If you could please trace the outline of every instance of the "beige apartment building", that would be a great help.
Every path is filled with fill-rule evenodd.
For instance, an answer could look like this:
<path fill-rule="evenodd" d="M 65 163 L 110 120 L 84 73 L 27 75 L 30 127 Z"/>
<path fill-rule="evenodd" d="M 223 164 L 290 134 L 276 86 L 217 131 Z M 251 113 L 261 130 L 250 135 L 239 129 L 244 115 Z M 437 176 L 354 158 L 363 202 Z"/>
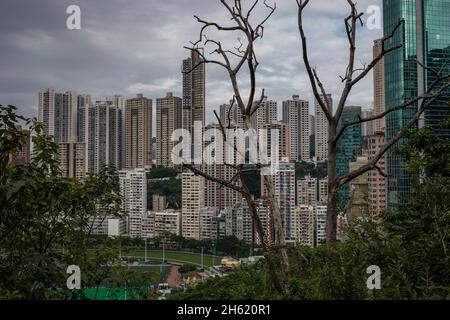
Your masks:
<path fill-rule="evenodd" d="M 166 97 L 157 99 L 156 110 L 156 166 L 173 167 L 172 152 L 174 146 L 177 142 L 172 142 L 172 133 L 176 130 L 182 128 L 182 99 L 174 96 L 171 92 L 168 92 Z"/>
<path fill-rule="evenodd" d="M 152 100 L 145 98 L 142 94 L 138 94 L 136 98 L 130 99 L 126 101 L 125 131 L 126 168 L 130 169 L 151 167 L 152 159 L 151 153 L 152 149 Z"/>
<path fill-rule="evenodd" d="M 62 176 L 68 178 L 85 179 L 85 146 L 83 143 L 71 142 L 67 143 L 59 143 L 58 155 L 58 159 L 61 172 Z"/>
<path fill-rule="evenodd" d="M 325 115 L 316 98 L 315 103 L 315 151 L 316 161 L 321 162 L 325 161 L 328 156 L 328 121 Z M 331 108 L 330 112 L 333 112 L 333 102 L 331 94 L 327 94 L 325 97 L 321 96 L 322 99 L 327 100 Z"/>
<path fill-rule="evenodd" d="M 350 194 L 349 205 L 347 213 L 347 217 L 348 221 L 352 221 L 354 219 L 362 217 L 367 217 L 368 211 L 368 185 L 369 173 L 364 173 L 353 180 L 350 184 Z M 350 162 L 349 167 L 349 171 L 352 172 L 357 170 L 368 163 L 368 157 L 358 157 L 355 162 Z"/>
<path fill-rule="evenodd" d="M 387 178 L 382 175 L 378 170 L 373 170 L 369 172 L 369 188 L 368 195 L 369 209 L 371 214 L 378 217 L 381 213 L 387 209 Z M 385 145 L 386 141 L 384 133 L 378 133 L 369 137 L 368 151 L 369 153 L 369 160 L 373 159 L 383 146 Z M 378 161 L 377 165 L 383 173 L 387 173 L 387 166 L 386 155 Z"/>
<path fill-rule="evenodd" d="M 287 124 L 288 126 L 290 138 L 290 148 L 289 157 L 291 162 L 302 161 L 310 162 L 310 126 L 309 105 L 309 101 L 300 100 L 299 95 L 294 95 L 292 100 L 283 101 L 283 122 Z"/>
<path fill-rule="evenodd" d="M 373 70 L 374 96 L 374 114 L 377 115 L 383 113 L 385 110 L 385 63 L 383 57 L 375 66 Z M 385 118 L 374 120 L 374 125 L 373 129 L 374 133 L 386 130 L 386 125 Z M 374 57 L 378 56 L 382 51 L 382 39 L 374 40 L 373 53 Z"/>

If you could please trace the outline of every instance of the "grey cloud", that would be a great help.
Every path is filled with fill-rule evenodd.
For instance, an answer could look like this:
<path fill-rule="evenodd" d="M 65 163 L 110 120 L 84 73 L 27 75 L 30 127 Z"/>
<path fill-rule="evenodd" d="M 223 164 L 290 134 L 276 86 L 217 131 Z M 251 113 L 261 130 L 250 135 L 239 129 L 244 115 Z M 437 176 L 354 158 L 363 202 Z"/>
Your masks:
<path fill-rule="evenodd" d="M 25 115 L 36 116 L 37 91 L 47 87 L 63 90 L 75 90 L 92 94 L 96 98 L 121 93 L 131 96 L 139 90 L 151 98 L 157 98 L 169 90 L 181 95 L 181 61 L 189 53 L 182 47 L 198 37 L 199 26 L 193 18 L 194 13 L 208 20 L 228 21 L 218 1 L 205 0 L 38 0 L 1 0 L 0 8 L 0 104 L 16 104 Z M 300 47 L 296 23 L 296 5 L 294 0 L 278 0 L 278 10 L 267 25 L 264 39 L 257 46 L 261 64 L 258 80 L 259 89 L 264 87 L 271 98 L 280 102 L 296 92 L 312 101 L 309 84 L 300 59 Z M 347 46 L 345 37 L 342 33 L 343 19 L 347 13 L 346 0 L 314 0 L 307 13 L 307 31 L 310 42 L 311 60 L 318 68 L 324 83 L 335 96 L 339 93 L 340 86 L 338 75 L 344 72 Z M 207 66 L 207 107 L 211 109 L 228 100 L 232 93 L 225 74 L 220 68 Z M 66 26 L 66 7 L 71 4 L 79 4 L 82 11 L 82 31 L 67 31 Z M 372 41 L 381 35 L 380 31 L 373 32 L 363 28 L 360 37 L 360 59 L 367 62 L 371 56 Z M 352 96 L 349 103 L 368 106 L 372 99 L 371 80 L 362 82 L 358 93 Z M 364 11 L 370 4 L 380 4 L 381 0 L 361 0 L 358 7 Z"/>

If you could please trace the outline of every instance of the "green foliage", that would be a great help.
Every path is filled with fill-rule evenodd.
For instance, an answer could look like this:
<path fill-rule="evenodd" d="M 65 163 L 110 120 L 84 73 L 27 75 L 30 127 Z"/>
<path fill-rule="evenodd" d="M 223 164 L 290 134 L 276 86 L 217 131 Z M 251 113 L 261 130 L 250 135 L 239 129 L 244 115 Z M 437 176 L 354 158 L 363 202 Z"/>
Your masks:
<path fill-rule="evenodd" d="M 148 202 L 147 200 L 149 210 L 152 210 L 152 199 L 153 195 L 161 195 L 165 196 L 169 207 L 173 209 L 181 209 L 182 180 L 174 178 L 170 178 L 169 180 L 149 181 L 147 187 L 147 196 Z"/>
<path fill-rule="evenodd" d="M 244 241 L 242 241 L 238 239 L 234 236 L 228 236 L 224 238 L 219 240 L 217 244 L 217 251 L 227 255 L 229 255 L 233 256 L 237 258 L 244 257 L 248 257 L 250 252 L 251 252 L 251 246 Z"/>
<path fill-rule="evenodd" d="M 395 151 L 404 156 L 407 160 L 407 164 L 406 168 L 409 173 L 414 175 L 419 174 L 425 174 L 428 176 L 434 176 L 438 175 L 443 176 L 450 176 L 450 144 L 448 140 L 436 134 L 436 131 L 431 127 L 428 126 L 420 129 L 411 130 L 407 135 L 407 143 Z"/>
<path fill-rule="evenodd" d="M 67 275 L 66 270 L 67 266 L 73 264 L 80 266 L 82 273 L 82 285 L 87 286 L 96 285 L 115 262 L 117 253 L 111 249 L 113 241 L 106 241 L 94 252 L 89 250 L 95 243 L 90 236 L 95 218 L 104 218 L 108 216 L 119 216 L 121 199 L 117 176 L 113 170 L 107 168 L 97 175 L 91 176 L 84 181 L 62 178 L 56 158 L 58 148 L 51 138 L 43 135 L 43 126 L 35 120 L 17 116 L 15 108 L 10 106 L 0 106 L 0 147 L 2 152 L 0 158 L 0 286 L 0 298 L 46 299 L 54 297 L 56 293 L 65 287 Z M 8 157 L 19 150 L 24 142 L 24 134 L 16 130 L 15 125 L 20 120 L 26 122 L 33 134 L 34 153 L 30 164 L 16 166 L 10 163 Z"/>
<path fill-rule="evenodd" d="M 192 271 L 196 271 L 197 269 L 198 268 L 194 265 L 190 264 L 184 264 L 179 268 L 179 272 L 182 274 L 186 274 Z"/>
<path fill-rule="evenodd" d="M 406 205 L 382 215 L 379 224 L 366 221 L 358 221 L 346 230 L 346 239 L 330 247 L 308 248 L 296 248 L 289 251 L 290 269 L 288 275 L 282 275 L 290 299 L 450 299 L 450 257 L 449 253 L 450 231 L 450 176 L 448 172 L 450 161 L 450 141 L 438 138 L 430 128 L 411 131 L 409 136 L 410 140 L 402 150 L 408 160 L 407 166 L 411 171 L 427 173 L 425 177 L 413 185 L 413 193 Z M 243 298 L 254 299 L 279 298 L 268 280 L 268 271 L 264 264 L 241 269 L 236 273 L 220 279 L 212 279 L 187 291 L 174 298 L 187 299 L 238 299 Z M 367 267 L 377 265 L 381 270 L 381 290 L 368 291 L 366 284 L 368 278 Z"/>
<path fill-rule="evenodd" d="M 272 288 L 268 270 L 264 263 L 259 263 L 252 267 L 247 267 L 239 268 L 236 272 L 225 277 L 211 278 L 205 282 L 190 288 L 185 292 L 170 296 L 170 299 L 179 300 L 239 300 L 243 299 L 247 300 L 264 299 L 278 299 Z"/>
<path fill-rule="evenodd" d="M 244 180 L 246 186 L 251 194 L 257 199 L 261 197 L 261 178 L 260 171 L 258 168 L 249 165 L 244 168 L 244 170 L 248 170 L 243 172 Z"/>
<path fill-rule="evenodd" d="M 327 175 L 327 170 L 326 163 L 318 163 L 316 166 L 314 163 L 304 162 L 297 162 L 295 166 L 296 176 L 297 180 L 303 178 L 308 175 L 309 175 L 314 178 L 322 179 L 326 177 Z"/>
<path fill-rule="evenodd" d="M 450 235 L 450 181 L 440 178 L 427 181 L 415 190 L 415 196 L 411 203 L 395 212 L 387 213 L 383 218 L 383 229 L 371 222 L 362 221 L 347 230 L 347 239 L 329 249 L 324 246 L 317 248 L 296 248 L 289 251 L 290 263 L 289 275 L 283 275 L 290 299 L 450 299 L 450 257 L 448 250 Z M 280 299 L 271 285 L 268 270 L 263 262 L 256 266 L 242 268 L 227 277 L 211 279 L 204 283 L 190 289 L 183 294 L 174 297 L 178 299 Z M 366 270 L 371 264 L 381 267 L 381 290 L 368 291 L 366 284 L 368 277 Z"/>
<path fill-rule="evenodd" d="M 187 239 L 180 236 L 175 235 L 171 235 L 170 241 L 177 243 L 177 246 L 181 248 L 190 249 L 195 252 L 200 252 L 203 247 L 205 254 L 213 254 L 215 249 L 217 254 L 228 255 L 238 258 L 243 257 L 248 257 L 251 250 L 251 245 L 250 245 L 244 241 L 239 240 L 234 236 L 228 236 L 221 239 L 218 239 L 216 244 L 216 239 L 204 240 Z M 218 247 L 214 248 L 215 244 Z"/>
<path fill-rule="evenodd" d="M 147 177 L 149 179 L 153 179 L 168 178 L 173 178 L 177 176 L 179 174 L 178 173 L 175 169 L 164 167 L 154 167 L 148 172 Z"/>

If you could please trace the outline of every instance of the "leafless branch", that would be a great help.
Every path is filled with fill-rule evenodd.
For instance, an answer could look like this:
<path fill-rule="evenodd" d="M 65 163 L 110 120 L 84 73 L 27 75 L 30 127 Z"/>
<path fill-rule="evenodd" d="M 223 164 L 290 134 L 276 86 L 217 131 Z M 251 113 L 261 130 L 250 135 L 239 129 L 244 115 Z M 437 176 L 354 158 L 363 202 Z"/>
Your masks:
<path fill-rule="evenodd" d="M 412 128 L 415 123 L 419 120 L 424 111 L 450 87 L 450 83 L 446 83 L 439 91 L 441 94 L 436 95 L 430 99 L 423 99 L 421 104 L 418 110 L 415 114 L 401 130 L 389 141 L 385 144 L 375 156 L 365 165 L 354 171 L 346 175 L 337 178 L 336 183 L 340 186 L 350 182 L 359 176 L 371 170 L 375 169 L 378 162 L 392 146 L 396 144 L 399 140 L 403 138 L 408 130 Z"/>
<path fill-rule="evenodd" d="M 344 133 L 347 128 L 351 126 L 373 121 L 383 118 L 389 114 L 397 111 L 402 110 L 424 99 L 427 100 L 437 98 L 445 92 L 441 89 L 435 92 L 433 92 L 436 86 L 446 80 L 450 80 L 450 75 L 443 75 L 439 73 L 436 73 L 438 76 L 431 84 L 429 88 L 426 93 L 418 96 L 396 107 L 388 109 L 381 113 L 371 117 L 357 119 L 357 120 L 345 122 L 338 131 L 334 140 L 334 143 L 338 141 Z"/>
<path fill-rule="evenodd" d="M 316 77 L 314 75 L 309 59 L 307 42 L 303 24 L 303 12 L 310 0 L 296 0 L 299 8 L 298 13 L 298 26 L 301 37 L 302 49 L 303 61 L 311 83 L 312 87 L 313 93 L 318 103 L 325 115 L 328 121 L 331 121 L 333 117 L 332 112 L 328 109 L 328 105 L 326 97 L 321 97 L 318 90 L 316 81 Z"/>

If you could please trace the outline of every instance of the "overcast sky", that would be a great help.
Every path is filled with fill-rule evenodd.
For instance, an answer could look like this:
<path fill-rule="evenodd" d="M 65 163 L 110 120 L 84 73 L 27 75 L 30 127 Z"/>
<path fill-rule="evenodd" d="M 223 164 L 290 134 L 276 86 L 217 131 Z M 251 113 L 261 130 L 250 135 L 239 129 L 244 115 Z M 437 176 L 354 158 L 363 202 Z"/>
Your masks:
<path fill-rule="evenodd" d="M 182 47 L 198 37 L 199 25 L 192 16 L 196 14 L 207 20 L 229 21 L 219 0 L 0 0 L 0 104 L 15 104 L 22 113 L 28 116 L 37 116 L 38 91 L 48 87 L 60 91 L 74 90 L 83 93 L 92 94 L 94 100 L 104 96 L 111 97 L 114 93 L 131 97 L 140 92 L 152 99 L 165 96 L 165 92 L 170 91 L 181 97 L 181 61 L 190 53 Z M 265 88 L 270 99 L 277 100 L 279 104 L 294 94 L 300 94 L 301 98 L 313 102 L 310 86 L 301 62 L 300 47 L 297 25 L 296 0 L 278 0 L 276 12 L 266 25 L 264 38 L 257 45 L 260 68 L 256 83 L 259 89 Z M 316 66 L 326 88 L 336 98 L 341 89 L 339 75 L 344 75 L 348 53 L 348 45 L 344 30 L 343 18 L 348 14 L 347 0 L 312 0 L 305 13 L 306 27 L 312 66 Z M 209 111 L 228 101 L 232 94 L 225 72 L 219 67 L 207 65 L 207 83 L 206 104 Z M 357 63 L 368 63 L 372 56 L 372 44 L 374 39 L 381 37 L 383 30 L 369 30 L 365 25 L 360 31 Z M 347 104 L 369 107 L 372 101 L 372 74 L 357 87 Z M 71 3 L 81 7 L 81 30 L 67 30 L 66 25 L 66 9 Z M 366 11 L 370 5 L 381 5 L 381 0 L 358 0 L 359 11 Z M 236 35 L 230 35 L 228 39 L 231 46 L 235 45 Z M 207 112 L 207 120 L 212 121 L 212 112 Z M 263 8 L 255 17 L 265 13 Z M 244 5 L 252 0 L 243 0 Z M 244 87 L 246 79 L 241 79 Z"/>

